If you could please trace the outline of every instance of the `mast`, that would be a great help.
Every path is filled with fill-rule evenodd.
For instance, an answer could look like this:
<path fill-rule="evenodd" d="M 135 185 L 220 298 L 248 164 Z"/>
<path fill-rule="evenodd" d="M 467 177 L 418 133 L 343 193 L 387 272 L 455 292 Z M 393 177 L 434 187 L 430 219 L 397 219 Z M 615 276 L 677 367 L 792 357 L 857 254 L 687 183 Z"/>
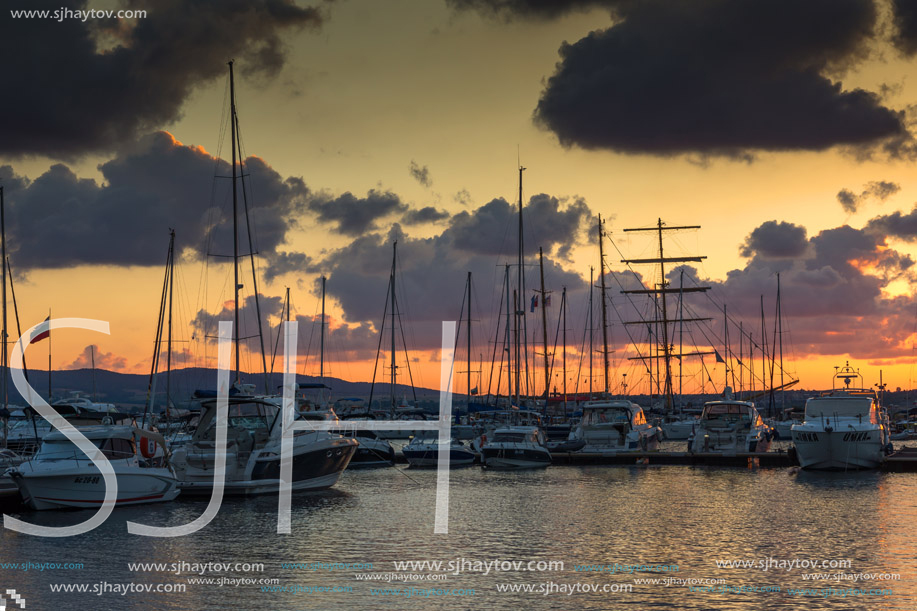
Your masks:
<path fill-rule="evenodd" d="M 783 355 L 782 332 L 781 290 L 780 289 L 780 274 L 778 271 L 777 276 L 777 317 L 778 325 L 779 347 L 780 369 L 781 401 L 781 410 L 785 409 L 785 393 L 784 372 Z"/>
<path fill-rule="evenodd" d="M 516 307 L 515 326 L 516 373 L 515 378 L 515 389 L 516 405 L 520 403 L 521 346 L 520 329 L 524 324 L 525 308 L 521 301 L 525 296 L 523 267 L 524 251 L 523 216 L 523 173 L 526 168 L 520 165 L 518 166 L 519 178 L 518 201 L 519 210 L 518 223 L 517 281 L 517 289 L 514 293 L 514 302 Z M 526 373 L 528 363 L 526 355 Z M 518 320 L 523 317 L 523 321 Z"/>
<path fill-rule="evenodd" d="M 2 385 L 0 385 L 0 391 L 2 391 L 2 405 L 4 409 L 8 408 L 9 401 L 8 392 L 8 343 L 7 296 L 7 259 L 6 252 L 5 219 L 4 187 L 0 185 L 0 253 L 2 253 L 3 262 L 2 297 L 2 330 L 0 330 L 0 343 L 2 343 L 2 358 L 0 358 L 0 367 L 3 373 Z"/>
<path fill-rule="evenodd" d="M 233 61 L 228 62 L 230 75 L 231 131 L 232 187 L 233 213 L 233 252 L 234 274 L 234 316 L 233 337 L 235 348 L 235 383 L 240 384 L 239 310 L 239 270 L 238 261 L 239 255 L 238 226 L 238 211 L 236 169 L 236 112 L 234 92 L 234 84 Z"/>
<path fill-rule="evenodd" d="M 168 269 L 169 287 L 168 321 L 167 342 L 167 362 L 165 410 L 168 419 L 170 415 L 170 402 L 171 398 L 170 389 L 172 347 L 173 307 L 174 269 L 174 251 L 175 231 L 170 228 L 169 263 Z"/>
<path fill-rule="evenodd" d="M 685 292 L 705 292 L 711 288 L 706 286 L 669 288 L 665 273 L 665 263 L 702 262 L 707 256 L 666 257 L 664 253 L 663 231 L 695 230 L 701 226 L 685 226 L 669 227 L 659 218 L 655 227 L 639 228 L 626 228 L 623 232 L 651 231 L 657 233 L 658 249 L 658 257 L 643 259 L 623 259 L 621 263 L 634 264 L 659 264 L 660 268 L 659 282 L 654 288 L 621 291 L 626 294 L 642 294 L 653 295 L 657 300 L 657 310 L 661 316 L 659 320 L 626 322 L 625 324 L 658 324 L 662 331 L 662 338 L 657 337 L 657 343 L 661 343 L 662 354 L 648 357 L 631 357 L 635 360 L 652 359 L 662 359 L 664 370 L 658 377 L 663 377 L 662 389 L 664 396 L 666 412 L 671 412 L 674 405 L 671 360 L 674 356 L 680 359 L 685 356 L 700 356 L 711 352 L 701 352 L 673 354 L 669 339 L 669 323 L 680 322 L 711 320 L 707 318 L 697 318 L 685 319 L 682 315 L 677 319 L 668 319 L 666 294 L 678 293 L 682 300 Z"/>
<path fill-rule="evenodd" d="M 467 321 L 466 327 L 467 339 L 467 355 L 466 359 L 467 369 L 467 378 L 468 404 L 470 404 L 472 395 L 471 388 L 471 314 L 471 283 L 472 273 L 470 270 L 467 274 L 467 303 L 468 301 L 466 317 Z"/>
<path fill-rule="evenodd" d="M 561 305 L 563 325 L 563 379 L 562 386 L 564 410 L 564 414 L 566 415 L 567 409 L 567 394 L 566 383 L 567 379 L 566 358 L 566 296 L 566 288 L 564 285 L 561 300 Z"/>
<path fill-rule="evenodd" d="M 393 261 L 390 282 L 392 311 L 391 312 L 391 372 L 390 376 L 391 382 L 391 407 L 393 410 L 396 404 L 395 399 L 395 392 L 397 376 L 396 367 L 396 347 L 395 324 L 395 297 L 396 293 L 395 286 L 397 240 L 393 243 Z"/>
<path fill-rule="evenodd" d="M 325 300 L 326 278 L 323 274 L 321 278 L 322 286 L 321 313 L 320 336 L 320 380 L 323 385 L 324 383 L 324 352 L 325 330 Z M 289 301 L 289 286 L 287 289 L 287 298 Z M 289 317 L 289 310 L 288 312 L 288 319 Z"/>
<path fill-rule="evenodd" d="M 594 338 L 593 315 L 594 308 L 593 301 L 594 277 L 594 267 L 590 266 L 590 279 L 589 302 L 589 392 L 590 400 L 593 399 L 593 382 Z"/>
<path fill-rule="evenodd" d="M 601 215 L 598 215 L 598 232 L 600 255 L 600 280 L 601 290 L 600 294 L 602 317 L 603 345 L 604 385 L 604 391 L 607 395 L 609 391 L 609 382 L 608 378 L 609 374 L 608 346 L 607 329 L 607 317 L 605 275 L 603 245 L 603 235 Z"/>
<path fill-rule="evenodd" d="M 547 409 L 547 401 L 550 390 L 549 356 L 548 347 L 548 341 L 546 321 L 546 293 L 544 283 L 543 254 L 543 249 L 539 246 L 539 255 L 541 308 L 542 312 L 542 323 L 544 343 L 544 363 L 545 385 L 545 409 Z"/>
<path fill-rule="evenodd" d="M 510 266 L 506 263 L 505 270 L 506 311 L 505 348 L 507 359 L 507 399 L 511 398 L 513 394 L 512 389 L 513 362 L 512 340 L 511 331 L 512 321 L 511 317 L 510 286 L 509 276 Z"/>

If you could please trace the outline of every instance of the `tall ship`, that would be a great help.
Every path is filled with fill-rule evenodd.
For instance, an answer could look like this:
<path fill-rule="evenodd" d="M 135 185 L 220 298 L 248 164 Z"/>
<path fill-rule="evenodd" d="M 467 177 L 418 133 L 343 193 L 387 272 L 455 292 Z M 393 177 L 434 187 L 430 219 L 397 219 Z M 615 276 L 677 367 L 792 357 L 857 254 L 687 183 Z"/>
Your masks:
<path fill-rule="evenodd" d="M 833 377 L 832 390 L 817 397 L 809 398 L 806 403 L 804 421 L 792 426 L 791 433 L 800 466 L 805 469 L 823 470 L 873 469 L 879 467 L 887 454 L 891 452 L 889 420 L 885 409 L 880 405 L 875 391 L 864 387 L 862 375 L 847 364 L 839 368 Z M 859 381 L 859 387 L 851 385 L 854 381 Z M 844 387 L 836 388 L 838 382 L 842 382 Z"/>

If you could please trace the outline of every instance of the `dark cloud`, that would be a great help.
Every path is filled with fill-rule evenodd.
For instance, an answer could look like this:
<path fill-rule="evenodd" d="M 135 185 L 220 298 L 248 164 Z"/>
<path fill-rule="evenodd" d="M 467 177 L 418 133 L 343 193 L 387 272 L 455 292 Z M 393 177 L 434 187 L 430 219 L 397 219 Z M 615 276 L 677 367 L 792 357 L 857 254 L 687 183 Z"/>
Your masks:
<path fill-rule="evenodd" d="M 538 252 L 539 245 L 549 251 L 556 248 L 559 256 L 566 257 L 572 247 L 581 241 L 592 216 L 587 204 L 581 199 L 564 200 L 544 194 L 532 196 L 524 211 L 524 250 L 526 255 L 532 255 Z M 518 247 L 516 227 L 518 211 L 516 206 L 501 199 L 495 199 L 472 212 L 463 211 L 452 217 L 448 234 L 457 249 L 475 253 L 497 255 L 514 252 Z"/>
<path fill-rule="evenodd" d="M 553 19 L 570 13 L 583 11 L 598 7 L 612 7 L 622 3 L 622 0 L 446 0 L 447 5 L 456 10 L 476 11 L 485 16 L 500 18 L 506 20 L 516 17 L 535 19 Z"/>
<path fill-rule="evenodd" d="M 77 264 L 160 265 L 164 262 L 168 228 L 176 228 L 178 249 L 195 257 L 207 253 L 227 254 L 232 252 L 231 227 L 230 181 L 213 178 L 214 173 L 224 176 L 230 173 L 229 164 L 215 159 L 200 147 L 184 146 L 164 131 L 143 137 L 114 158 L 98 166 L 105 182 L 77 177 L 69 167 L 58 163 L 33 181 L 18 177 L 8 165 L 0 168 L 6 187 L 8 247 L 17 269 L 70 267 Z M 245 161 L 247 192 L 254 185 L 258 200 L 248 198 L 255 249 L 266 255 L 273 252 L 304 210 L 310 192 L 300 178 L 283 178 L 260 158 L 251 157 Z M 241 214 L 243 252 L 247 252 L 244 218 Z"/>
<path fill-rule="evenodd" d="M 758 256 L 775 259 L 800 257 L 804 254 L 807 246 L 806 231 L 804 227 L 787 222 L 767 221 L 755 229 L 747 236 L 744 244 L 740 249 L 741 256 L 746 257 Z"/>
<path fill-rule="evenodd" d="M 309 204 L 309 209 L 316 213 L 319 222 L 335 224 L 335 230 L 342 235 L 355 236 L 377 229 L 377 221 L 381 219 L 397 213 L 407 212 L 408 206 L 402 202 L 399 196 L 389 191 L 370 190 L 365 198 L 358 198 L 348 191 L 335 198 L 315 198 Z"/>
<path fill-rule="evenodd" d="M 412 177 L 421 185 L 428 188 L 432 186 L 432 179 L 431 181 L 429 170 L 427 166 L 420 166 L 413 160 L 412 160 L 409 167 L 409 171 Z"/>
<path fill-rule="evenodd" d="M 883 106 L 877 96 L 861 89 L 846 90 L 833 77 L 863 58 L 874 35 L 876 8 L 871 0 L 773 0 L 672 2 L 667 0 L 646 0 L 621 5 L 622 20 L 606 30 L 595 31 L 576 43 L 562 45 L 556 73 L 549 79 L 535 110 L 535 122 L 556 134 L 562 145 L 665 156 L 682 154 L 723 155 L 746 159 L 756 151 L 821 150 L 838 145 L 861 147 L 896 138 L 902 147 L 909 140 L 901 114 Z"/>
<path fill-rule="evenodd" d="M 453 196 L 453 200 L 458 203 L 464 206 L 469 206 L 472 202 L 472 198 L 470 192 L 466 189 L 462 189 Z"/>
<path fill-rule="evenodd" d="M 896 31 L 893 40 L 896 46 L 904 53 L 908 55 L 914 55 L 917 51 L 917 3 L 912 0 L 891 0 L 894 22 L 896 27 Z"/>
<path fill-rule="evenodd" d="M 450 214 L 444 210 L 439 210 L 432 206 L 428 206 L 423 208 L 409 211 L 403 215 L 402 220 L 405 224 L 409 225 L 438 222 L 449 218 Z"/>
<path fill-rule="evenodd" d="M 848 189 L 843 189 L 837 193 L 837 198 L 846 212 L 855 213 L 861 204 L 870 199 L 875 199 L 882 202 L 898 192 L 901 188 L 899 184 L 888 181 L 870 181 L 864 188 L 862 192 L 858 195 Z"/>
<path fill-rule="evenodd" d="M 127 363 L 126 358 L 112 353 L 105 353 L 100 350 L 98 345 L 91 345 L 85 347 L 81 354 L 72 362 L 64 367 L 64 369 L 88 369 L 93 368 L 111 371 L 121 371 L 126 369 Z"/>
<path fill-rule="evenodd" d="M 263 271 L 263 275 L 266 282 L 270 284 L 279 276 L 289 273 L 316 273 L 318 270 L 312 258 L 304 253 L 296 252 L 277 252 L 268 254 L 267 258 L 267 264 Z"/>
<path fill-rule="evenodd" d="M 872 219 L 868 222 L 866 229 L 871 232 L 877 233 L 882 236 L 887 236 L 900 239 L 909 242 L 917 241 L 917 206 L 909 213 L 905 214 L 899 211 L 886 215 L 879 216 Z"/>
<path fill-rule="evenodd" d="M 145 132 L 164 126 L 179 118 L 183 104 L 194 88 L 226 74 L 226 61 L 236 56 L 241 73 L 273 77 L 285 63 L 281 33 L 322 24 L 319 9 L 298 6 L 291 0 L 226 0 L 221 2 L 186 0 L 161 0 L 151 4 L 144 18 L 110 24 L 105 19 L 65 19 L 61 22 L 41 19 L 19 19 L 8 22 L 0 41 L 0 55 L 11 60 L 5 64 L 4 81 L 23 84 L 14 94 L 0 96 L 0 153 L 9 155 L 40 154 L 63 159 L 92 151 L 111 150 Z M 90 9 L 88 0 L 31 0 L 17 3 L 22 9 Z M 126 9 L 141 8 L 131 3 Z"/>

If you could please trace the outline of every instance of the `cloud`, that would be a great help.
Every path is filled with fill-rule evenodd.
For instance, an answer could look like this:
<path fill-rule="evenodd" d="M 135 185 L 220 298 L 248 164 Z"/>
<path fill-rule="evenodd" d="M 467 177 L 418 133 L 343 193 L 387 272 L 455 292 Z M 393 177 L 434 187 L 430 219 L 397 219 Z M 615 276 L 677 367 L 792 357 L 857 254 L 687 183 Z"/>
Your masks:
<path fill-rule="evenodd" d="M 547 20 L 554 19 L 570 13 L 584 11 L 597 7 L 613 7 L 624 2 L 621 0 L 446 0 L 447 5 L 458 11 L 475 11 L 485 16 L 500 18 L 506 20 L 516 17 Z"/>
<path fill-rule="evenodd" d="M 214 172 L 222 177 L 230 173 L 229 164 L 211 156 L 203 148 L 183 145 L 166 132 L 148 134 L 99 167 L 104 182 L 78 177 L 67 165 L 57 164 L 33 181 L 16 175 L 11 166 L 0 166 L 0 175 L 13 177 L 6 185 L 7 227 L 11 258 L 18 269 L 71 267 L 78 264 L 139 265 L 161 265 L 164 260 L 169 227 L 175 229 L 178 249 L 196 258 L 208 253 L 232 253 L 230 188 L 229 181 L 214 178 Z M 248 198 L 255 248 L 264 255 L 274 251 L 305 210 L 309 190 L 300 178 L 283 178 L 261 158 L 249 157 L 245 162 L 247 193 L 254 186 L 258 199 Z M 244 216 L 240 211 L 243 251 L 247 251 Z"/>
<path fill-rule="evenodd" d="M 452 216 L 446 210 L 439 210 L 432 206 L 428 206 L 423 208 L 409 211 L 403 215 L 402 220 L 405 224 L 409 225 L 439 222 Z"/>
<path fill-rule="evenodd" d="M 582 199 L 562 199 L 544 194 L 538 194 L 530 198 L 524 213 L 525 240 L 524 251 L 526 255 L 535 255 L 540 245 L 549 251 L 556 248 L 560 257 L 566 257 L 572 247 L 581 241 L 592 217 L 589 207 Z M 509 229 L 518 217 L 516 206 L 501 199 L 495 199 L 471 212 L 463 211 L 453 216 L 448 233 L 456 248 L 468 252 L 496 255 L 514 251 L 505 249 L 510 239 Z"/>
<path fill-rule="evenodd" d="M 896 30 L 893 40 L 896 46 L 900 51 L 909 56 L 917 53 L 917 4 L 911 0 L 891 0 L 891 4 L 893 11 L 893 17 Z"/>
<path fill-rule="evenodd" d="M 263 271 L 263 275 L 266 282 L 270 284 L 279 276 L 290 273 L 315 273 L 319 270 L 311 257 L 304 253 L 298 252 L 275 252 L 267 254 L 267 264 Z"/>
<path fill-rule="evenodd" d="M 94 367 L 98 369 L 113 371 L 121 371 L 126 369 L 127 363 L 126 358 L 115 354 L 102 352 L 97 345 L 90 345 L 85 347 L 81 354 L 72 362 L 63 369 L 88 369 Z"/>
<path fill-rule="evenodd" d="M 14 94 L 0 96 L 0 116 L 5 117 L 0 155 L 45 155 L 63 159 L 94 151 L 112 150 L 122 143 L 134 141 L 141 134 L 167 125 L 180 118 L 182 105 L 194 89 L 226 74 L 226 59 L 236 57 L 241 74 L 269 78 L 277 74 L 286 61 L 281 37 L 285 32 L 321 26 L 323 19 L 320 9 L 299 6 L 291 0 L 227 0 L 219 2 L 199 2 L 192 0 L 163 0 L 152 4 L 145 17 L 130 21 L 64 19 L 60 22 L 40 19 L 16 19 L 0 38 L 0 56 L 16 59 L 5 65 L 4 81 L 24 84 Z M 19 3 L 23 9 L 60 9 L 62 3 L 74 10 L 87 10 L 89 1 L 31 0 Z"/>
<path fill-rule="evenodd" d="M 412 160 L 409 167 L 409 171 L 412 177 L 421 185 L 428 188 L 432 186 L 432 180 L 430 179 L 429 170 L 427 166 L 420 167 L 414 160 Z"/>
<path fill-rule="evenodd" d="M 453 201 L 462 205 L 467 206 L 471 204 L 473 200 L 470 193 L 467 189 L 462 189 L 453 196 Z"/>
<path fill-rule="evenodd" d="M 893 195 L 900 191 L 901 188 L 899 184 L 888 181 L 871 181 L 865 186 L 862 192 L 858 195 L 846 188 L 838 192 L 837 197 L 844 210 L 851 214 L 856 212 L 861 204 L 870 199 L 874 199 L 883 202 Z"/>
<path fill-rule="evenodd" d="M 766 258 L 792 258 L 802 256 L 807 246 L 806 231 L 804 227 L 787 222 L 767 221 L 755 229 L 747 236 L 744 245 L 739 249 L 742 257 L 751 257 L 756 255 Z"/>
<path fill-rule="evenodd" d="M 671 2 L 667 0 L 647 0 L 620 5 L 620 21 L 608 29 L 594 31 L 574 44 L 564 43 L 555 74 L 549 78 L 534 113 L 536 123 L 555 134 L 563 145 L 660 156 L 695 154 L 749 159 L 758 151 L 822 150 L 841 145 L 857 149 L 895 140 L 900 153 L 912 139 L 906 131 L 901 114 L 882 105 L 878 96 L 861 89 L 847 90 L 835 77 L 864 57 L 875 34 L 876 9 L 872 0 L 775 0 Z"/>
<path fill-rule="evenodd" d="M 906 214 L 897 211 L 891 214 L 879 216 L 872 219 L 868 222 L 866 230 L 910 242 L 917 241 L 917 205 L 911 212 Z"/>
<path fill-rule="evenodd" d="M 319 222 L 335 225 L 335 231 L 341 234 L 349 236 L 356 236 L 377 229 L 377 221 L 388 216 L 408 211 L 408 206 L 402 202 L 399 196 L 389 191 L 370 190 L 365 198 L 356 197 L 349 191 L 335 198 L 316 198 L 309 202 L 309 209 L 316 213 Z"/>

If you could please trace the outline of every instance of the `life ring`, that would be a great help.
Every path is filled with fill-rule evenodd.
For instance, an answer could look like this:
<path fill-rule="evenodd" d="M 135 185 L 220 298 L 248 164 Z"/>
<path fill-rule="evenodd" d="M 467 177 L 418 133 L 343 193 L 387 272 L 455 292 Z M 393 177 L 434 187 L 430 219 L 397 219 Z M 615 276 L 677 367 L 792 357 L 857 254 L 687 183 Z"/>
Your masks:
<path fill-rule="evenodd" d="M 157 447 L 156 442 L 151 439 L 147 437 L 140 437 L 140 447 L 141 455 L 145 458 L 150 459 L 154 457 L 156 453 Z"/>

